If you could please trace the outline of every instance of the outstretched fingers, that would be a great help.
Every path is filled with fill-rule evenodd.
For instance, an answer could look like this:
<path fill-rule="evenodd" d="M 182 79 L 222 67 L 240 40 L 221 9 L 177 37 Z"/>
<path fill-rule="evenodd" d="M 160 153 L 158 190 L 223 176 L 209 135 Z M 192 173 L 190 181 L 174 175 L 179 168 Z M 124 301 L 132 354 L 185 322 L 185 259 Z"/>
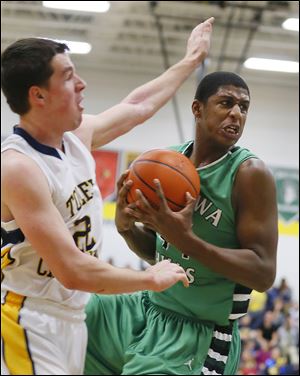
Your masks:
<path fill-rule="evenodd" d="M 178 274 L 178 281 L 181 281 L 186 288 L 189 287 L 189 281 L 185 272 L 184 273 L 184 269 L 183 272 L 179 271 Z"/>
<path fill-rule="evenodd" d="M 188 192 L 186 192 L 186 205 L 182 211 L 180 212 L 188 213 L 192 213 L 194 209 L 196 203 L 196 199 Z"/>
<path fill-rule="evenodd" d="M 177 264 L 173 264 L 172 263 L 172 267 L 174 265 L 174 271 L 176 272 L 177 276 L 177 280 L 182 282 L 185 287 L 189 287 L 189 281 L 185 272 L 183 268 Z"/>
<path fill-rule="evenodd" d="M 120 199 L 123 203 L 127 203 L 127 196 L 133 184 L 133 181 L 131 180 L 127 180 L 126 182 L 126 179 L 129 173 L 129 170 L 126 170 L 121 176 L 118 181 L 117 183 L 118 195 L 119 201 Z"/>
<path fill-rule="evenodd" d="M 159 180 L 158 179 L 154 179 L 153 181 L 155 185 L 156 189 L 156 193 L 158 196 L 160 200 L 160 207 L 162 207 L 166 210 L 168 210 L 168 206 L 167 201 L 164 194 L 163 189 L 161 185 Z"/>
<path fill-rule="evenodd" d="M 117 187 L 119 192 L 120 190 L 123 186 L 126 179 L 129 173 L 129 170 L 125 170 L 121 175 L 117 182 Z"/>
<path fill-rule="evenodd" d="M 194 30 L 198 32 L 198 31 L 200 32 L 207 31 L 211 31 L 212 27 L 213 24 L 215 20 L 214 17 L 210 17 L 210 18 L 201 23 L 196 26 Z"/>
<path fill-rule="evenodd" d="M 141 210 L 151 210 L 151 206 L 147 199 L 145 197 L 140 189 L 136 189 L 136 194 L 138 198 L 138 200 L 136 202 L 136 206 Z"/>
<path fill-rule="evenodd" d="M 159 278 L 159 284 L 158 291 L 162 291 L 178 282 L 182 282 L 185 287 L 189 287 L 189 281 L 183 268 L 177 264 L 173 263 L 168 260 L 163 260 L 153 266 L 149 268 L 153 274 L 153 271 Z"/>
<path fill-rule="evenodd" d="M 208 18 L 208 19 L 203 22 L 205 23 L 210 23 L 212 25 L 214 23 L 215 19 L 214 17 L 212 17 Z"/>

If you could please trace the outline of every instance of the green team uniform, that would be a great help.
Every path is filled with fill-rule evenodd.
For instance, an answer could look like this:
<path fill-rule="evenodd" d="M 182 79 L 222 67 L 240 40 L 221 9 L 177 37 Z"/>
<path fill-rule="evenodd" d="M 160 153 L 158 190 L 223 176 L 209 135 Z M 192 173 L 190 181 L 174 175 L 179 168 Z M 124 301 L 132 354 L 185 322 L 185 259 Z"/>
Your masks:
<path fill-rule="evenodd" d="M 240 355 L 240 342 L 237 319 L 246 314 L 250 298 L 251 289 L 233 282 L 204 266 L 196 260 L 184 254 L 157 235 L 156 246 L 156 261 L 168 259 L 181 265 L 185 270 L 190 282 L 189 288 L 185 288 L 181 282 L 164 291 L 157 293 L 152 291 L 130 294 L 104 296 L 94 294 L 87 307 L 87 323 L 89 335 L 85 370 L 85 374 L 98 374 L 151 375 L 157 374 L 192 375 L 232 375 L 237 371 Z M 231 200 L 233 186 L 236 173 L 241 163 L 250 158 L 258 158 L 248 150 L 236 146 L 219 160 L 198 169 L 201 183 L 201 193 L 197 201 L 193 216 L 193 231 L 202 239 L 219 247 L 235 249 L 240 248 L 236 233 L 235 216 Z M 190 156 L 193 146 L 193 141 L 171 148 Z"/>

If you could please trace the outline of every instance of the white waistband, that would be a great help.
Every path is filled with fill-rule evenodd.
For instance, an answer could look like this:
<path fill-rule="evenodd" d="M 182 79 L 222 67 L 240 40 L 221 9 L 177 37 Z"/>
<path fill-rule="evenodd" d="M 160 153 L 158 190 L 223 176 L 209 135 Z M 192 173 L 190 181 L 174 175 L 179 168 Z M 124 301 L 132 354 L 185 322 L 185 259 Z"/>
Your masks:
<path fill-rule="evenodd" d="M 25 297 L 25 299 L 22 308 L 25 308 L 39 312 L 48 314 L 52 316 L 66 320 L 75 322 L 84 321 L 86 317 L 85 310 L 84 312 L 84 307 L 77 309 L 73 308 L 69 306 L 57 303 L 49 300 L 30 297 Z M 7 296 L 2 297 L 2 304 L 10 304 L 14 302 L 6 299 Z"/>

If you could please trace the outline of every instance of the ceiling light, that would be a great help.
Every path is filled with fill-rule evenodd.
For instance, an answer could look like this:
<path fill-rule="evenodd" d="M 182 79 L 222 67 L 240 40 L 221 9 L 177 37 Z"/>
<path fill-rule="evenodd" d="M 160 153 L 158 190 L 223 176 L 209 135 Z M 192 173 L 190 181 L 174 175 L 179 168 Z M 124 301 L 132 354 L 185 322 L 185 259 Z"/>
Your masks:
<path fill-rule="evenodd" d="M 45 7 L 59 9 L 75 10 L 79 11 L 96 12 L 106 12 L 109 10 L 110 6 L 110 2 L 108 1 L 43 1 L 43 6 Z"/>
<path fill-rule="evenodd" d="M 55 39 L 51 39 L 59 43 L 63 43 L 67 45 L 69 47 L 69 51 L 68 52 L 72 54 L 88 54 L 91 50 L 91 44 L 85 42 L 71 41 Z M 45 39 L 50 39 L 48 38 L 42 38 Z"/>
<path fill-rule="evenodd" d="M 299 31 L 299 18 L 288 18 L 282 23 L 282 27 L 287 30 Z"/>
<path fill-rule="evenodd" d="M 261 58 L 257 58 L 252 57 L 248 59 L 244 62 L 244 66 L 249 69 L 252 69 L 270 71 L 285 72 L 292 73 L 298 73 L 299 71 L 299 62 L 294 61 L 278 60 Z"/>

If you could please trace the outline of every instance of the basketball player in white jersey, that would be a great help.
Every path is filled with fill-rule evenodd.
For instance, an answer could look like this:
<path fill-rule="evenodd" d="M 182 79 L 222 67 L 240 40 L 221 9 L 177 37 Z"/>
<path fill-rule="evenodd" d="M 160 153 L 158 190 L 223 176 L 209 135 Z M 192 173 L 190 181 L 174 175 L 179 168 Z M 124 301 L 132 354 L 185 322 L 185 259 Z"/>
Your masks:
<path fill-rule="evenodd" d="M 168 261 L 161 262 L 144 271 L 116 268 L 98 259 L 102 238 L 102 202 L 95 176 L 95 163 L 89 151 L 106 144 L 149 118 L 170 99 L 185 80 L 207 56 L 214 18 L 210 18 L 196 27 L 189 38 L 185 57 L 156 79 L 134 90 L 119 104 L 98 115 L 83 115 L 82 94 L 86 84 L 77 74 L 68 54 L 66 45 L 49 40 L 35 38 L 23 39 L 9 46 L 2 54 L 2 90 L 12 111 L 20 115 L 20 123 L 14 127 L 14 133 L 2 143 L 2 196 L 1 200 L 2 242 L 1 262 L 2 278 L 1 303 L 2 333 L 1 369 L 6 374 L 82 374 L 86 347 L 86 333 L 84 308 L 91 292 L 105 294 L 126 293 L 146 289 L 160 292 L 178 282 L 188 286 L 188 280 L 182 268 Z"/>

